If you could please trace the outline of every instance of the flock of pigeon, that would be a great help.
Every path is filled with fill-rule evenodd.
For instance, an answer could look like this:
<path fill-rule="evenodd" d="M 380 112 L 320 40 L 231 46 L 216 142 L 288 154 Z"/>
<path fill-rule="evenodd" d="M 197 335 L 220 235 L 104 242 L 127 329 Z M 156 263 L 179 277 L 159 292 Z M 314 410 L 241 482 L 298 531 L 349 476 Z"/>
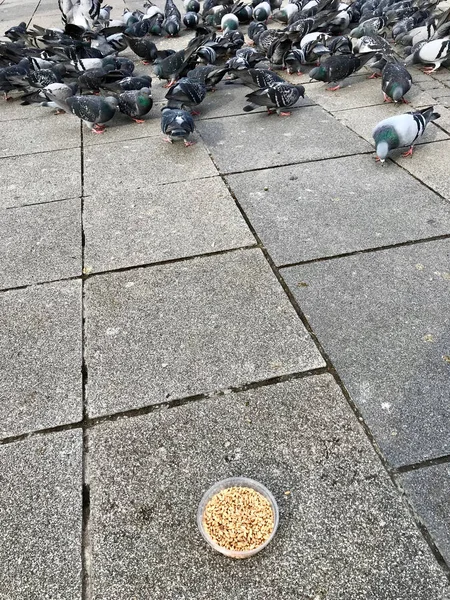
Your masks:
<path fill-rule="evenodd" d="M 251 5 L 239 0 L 204 0 L 201 7 L 199 0 L 183 0 L 186 12 L 182 15 L 172 0 L 166 0 L 164 10 L 147 1 L 141 10 L 124 10 L 120 18 L 111 18 L 111 6 L 102 6 L 102 0 L 58 0 L 64 28 L 45 28 L 35 25 L 29 30 L 23 22 L 9 29 L 0 43 L 0 88 L 6 100 L 18 94 L 23 104 L 37 103 L 80 118 L 96 134 L 103 132 L 118 110 L 140 124 L 153 107 L 151 75 L 135 73 L 135 62 L 119 54 L 128 48 L 145 64 L 151 64 L 154 76 L 165 81 L 167 103 L 161 111 L 161 127 L 169 142 L 183 140 L 188 147 L 190 134 L 194 131 L 196 109 L 222 79 L 227 83 L 240 82 L 253 90 L 246 97 L 245 113 L 261 106 L 286 117 L 305 91 L 304 86 L 292 84 L 281 76 L 284 69 L 290 74 L 308 72 L 311 79 L 327 83 L 331 91 L 339 90 L 346 79 L 364 67 L 372 70 L 371 78 L 380 77 L 385 102 L 408 102 L 405 98 L 413 81 L 407 66 L 421 62 L 427 74 L 450 64 L 450 10 L 439 11 L 439 0 L 356 0 L 346 3 L 336 0 L 291 0 L 282 7 L 282 0 L 252 0 Z M 373 132 L 378 160 L 384 162 L 390 151 L 402 147 L 409 147 L 405 155 L 410 155 L 429 122 L 440 116 L 429 108 L 394 116 L 378 123 Z M 157 49 L 157 38 L 178 36 L 183 27 L 194 31 L 185 48 L 178 51 Z M 246 25 L 248 42 L 240 28 Z M 277 27 L 266 27 L 270 19 Z"/>

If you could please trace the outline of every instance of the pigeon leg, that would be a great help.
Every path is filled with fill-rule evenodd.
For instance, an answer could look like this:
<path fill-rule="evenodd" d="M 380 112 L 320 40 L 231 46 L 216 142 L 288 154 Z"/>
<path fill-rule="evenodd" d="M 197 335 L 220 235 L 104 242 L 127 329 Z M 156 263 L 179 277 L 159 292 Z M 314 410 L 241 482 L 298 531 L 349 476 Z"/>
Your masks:
<path fill-rule="evenodd" d="M 59 115 L 66 114 L 66 112 L 65 111 L 61 109 L 57 109 L 54 113 L 54 115 Z"/>
<path fill-rule="evenodd" d="M 98 124 L 94 124 L 92 128 L 92 132 L 96 134 L 101 134 L 105 132 L 105 126 L 103 125 Z"/>
<path fill-rule="evenodd" d="M 142 124 L 145 123 L 145 120 L 134 118 L 133 117 L 133 121 L 138 124 Z"/>
<path fill-rule="evenodd" d="M 435 65 L 432 67 L 433 66 L 424 67 L 423 72 L 425 74 L 430 74 L 438 69 L 440 65 Z"/>
<path fill-rule="evenodd" d="M 164 142 L 172 144 L 174 142 L 169 138 L 163 138 L 163 140 Z"/>
<path fill-rule="evenodd" d="M 388 96 L 383 92 L 384 100 L 384 102 L 391 103 L 392 101 L 390 97 Z"/>
<path fill-rule="evenodd" d="M 291 112 L 283 112 L 283 111 L 279 113 L 279 116 L 287 116 L 287 117 L 291 116 Z"/>
<path fill-rule="evenodd" d="M 333 87 L 331 87 L 325 88 L 329 91 L 336 91 L 341 88 L 340 84 L 337 85 Z"/>
<path fill-rule="evenodd" d="M 190 141 L 184 140 L 184 143 L 185 147 L 189 147 L 194 145 L 195 143 L 196 142 L 192 142 Z"/>
<path fill-rule="evenodd" d="M 401 102 L 405 104 L 409 104 L 410 102 L 403 97 L 402 96 Z"/>
<path fill-rule="evenodd" d="M 169 88 L 176 84 L 176 81 L 174 80 L 169 81 L 167 84 L 166 84 L 161 87 L 165 88 Z"/>
<path fill-rule="evenodd" d="M 276 110 L 275 110 L 268 108 L 267 107 L 267 112 L 268 116 L 269 116 L 276 113 Z"/>
<path fill-rule="evenodd" d="M 192 110 L 190 114 L 193 116 L 199 116 L 201 113 L 198 111 Z"/>
<path fill-rule="evenodd" d="M 403 157 L 411 156 L 412 158 L 413 152 L 413 146 L 411 146 L 408 151 L 402 154 Z"/>
<path fill-rule="evenodd" d="M 4 92 L 4 100 L 7 102 L 12 100 L 12 98 L 8 96 L 7 92 Z"/>
<path fill-rule="evenodd" d="M 369 79 L 373 79 L 381 77 L 381 74 L 377 73 L 373 73 L 372 75 L 367 78 Z"/>
<path fill-rule="evenodd" d="M 141 63 L 144 65 L 148 65 L 152 64 L 150 62 L 146 60 L 142 60 Z"/>

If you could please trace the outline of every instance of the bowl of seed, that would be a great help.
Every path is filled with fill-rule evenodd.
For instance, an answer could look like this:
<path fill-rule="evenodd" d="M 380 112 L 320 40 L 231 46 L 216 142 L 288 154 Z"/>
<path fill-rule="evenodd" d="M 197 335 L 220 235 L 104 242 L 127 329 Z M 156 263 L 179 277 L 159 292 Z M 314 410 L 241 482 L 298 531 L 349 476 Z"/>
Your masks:
<path fill-rule="evenodd" d="M 200 502 L 197 514 L 197 521 L 200 532 L 209 545 L 217 551 L 229 557 L 241 559 L 249 557 L 259 552 L 269 544 L 276 532 L 279 520 L 278 506 L 271 492 L 263 485 L 251 479 L 240 477 L 234 477 L 217 482 L 206 492 Z"/>

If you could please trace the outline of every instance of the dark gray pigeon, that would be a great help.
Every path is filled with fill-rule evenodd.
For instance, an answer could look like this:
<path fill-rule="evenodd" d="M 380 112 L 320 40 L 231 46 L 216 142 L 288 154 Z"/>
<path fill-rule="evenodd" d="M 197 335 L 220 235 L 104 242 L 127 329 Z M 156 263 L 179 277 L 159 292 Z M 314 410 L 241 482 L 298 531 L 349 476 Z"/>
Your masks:
<path fill-rule="evenodd" d="M 140 117 L 142 117 L 149 113 L 153 105 L 153 100 L 150 94 L 150 88 L 143 88 L 140 90 L 135 90 L 125 91 L 118 96 L 118 108 L 121 113 L 127 115 L 137 123 L 142 123 L 146 122 Z"/>
<path fill-rule="evenodd" d="M 68 98 L 64 101 L 59 100 L 50 94 L 48 94 L 49 100 L 55 103 L 58 107 L 67 112 L 70 112 L 79 118 L 95 133 L 99 134 L 105 132 L 105 124 L 113 118 L 116 112 L 118 105 L 118 99 L 114 97 L 106 97 L 90 95 L 80 96 L 73 96 Z"/>
<path fill-rule="evenodd" d="M 405 94 L 410 90 L 412 83 L 412 77 L 404 65 L 396 62 L 387 62 L 381 72 L 382 78 L 382 90 L 385 102 L 399 102 L 408 103 L 404 98 Z"/>
<path fill-rule="evenodd" d="M 228 69 L 219 67 L 212 65 L 198 65 L 195 69 L 188 71 L 187 76 L 190 80 L 199 82 L 206 86 L 207 91 L 214 90 L 216 85 L 221 81 L 228 71 Z"/>
<path fill-rule="evenodd" d="M 166 0 L 165 6 L 164 13 L 165 18 L 162 24 L 162 28 L 166 31 L 169 37 L 178 35 L 181 28 L 181 15 L 173 0 Z"/>
<path fill-rule="evenodd" d="M 169 89 L 165 97 L 168 101 L 168 107 L 180 109 L 189 110 L 194 114 L 201 114 L 193 110 L 193 107 L 199 105 L 203 101 L 206 96 L 207 90 L 205 85 L 197 81 L 192 80 L 187 77 L 179 79 L 177 83 Z"/>
<path fill-rule="evenodd" d="M 195 124 L 193 118 L 188 112 L 183 110 L 165 107 L 162 109 L 161 124 L 162 132 L 169 137 L 165 140 L 171 143 L 183 139 L 185 146 L 191 146 L 194 142 L 189 142 L 188 138 L 195 128 Z"/>
<path fill-rule="evenodd" d="M 376 55 L 373 51 L 359 55 L 349 54 L 337 54 L 329 57 L 319 66 L 312 69 L 309 74 L 309 77 L 316 80 L 334 84 L 333 87 L 326 88 L 331 91 L 335 91 L 340 88 L 345 79 L 360 69 Z"/>
<path fill-rule="evenodd" d="M 239 77 L 244 84 L 255 89 L 268 87 L 276 83 L 287 83 L 283 78 L 272 71 L 268 69 L 257 68 L 253 69 L 239 69 L 235 71 L 231 70 L 229 71 Z"/>
<path fill-rule="evenodd" d="M 272 86 L 254 91 L 245 97 L 250 103 L 243 108 L 244 112 L 249 112 L 253 110 L 258 106 L 266 106 L 269 114 L 276 112 L 281 116 L 290 116 L 290 112 L 283 110 L 294 106 L 300 97 L 304 97 L 305 88 L 301 85 L 293 85 L 286 83 L 274 83 Z"/>
<path fill-rule="evenodd" d="M 130 48 L 138 57 L 142 59 L 143 64 L 148 64 L 154 61 L 158 56 L 157 48 L 154 42 L 150 38 L 146 36 L 142 37 L 134 37 L 124 34 L 124 38 Z"/>

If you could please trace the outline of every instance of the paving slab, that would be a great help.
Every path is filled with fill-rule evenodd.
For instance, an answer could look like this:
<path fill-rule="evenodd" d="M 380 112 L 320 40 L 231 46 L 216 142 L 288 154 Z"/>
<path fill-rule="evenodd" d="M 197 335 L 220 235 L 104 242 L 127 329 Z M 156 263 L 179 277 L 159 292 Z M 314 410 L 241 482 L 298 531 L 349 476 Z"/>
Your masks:
<path fill-rule="evenodd" d="M 199 120 L 221 117 L 228 117 L 234 115 L 240 115 L 245 118 L 249 115 L 243 111 L 243 107 L 248 103 L 244 96 L 252 92 L 252 89 L 244 85 L 238 80 L 228 84 L 224 78 L 218 85 L 215 92 L 208 92 L 206 98 L 198 108 L 200 112 Z M 305 106 L 310 106 L 314 103 L 307 97 L 299 100 L 297 106 L 292 110 L 300 110 Z M 266 108 L 260 107 L 253 111 L 254 114 L 266 112 Z"/>
<path fill-rule="evenodd" d="M 221 255 L 197 258 L 190 261 L 93 277 L 86 282 L 86 357 L 89 373 L 87 392 L 89 414 L 95 416 L 121 411 L 203 393 L 208 393 L 289 373 L 305 371 L 325 364 L 263 256 L 259 250 L 244 250 Z"/>
<path fill-rule="evenodd" d="M 450 515 L 449 508 L 450 486 L 450 467 L 448 463 L 428 467 L 406 473 L 398 476 L 399 481 L 407 496 L 414 510 L 431 535 L 447 564 L 450 562 Z"/>
<path fill-rule="evenodd" d="M 450 167 L 450 140 L 446 140 L 439 142 L 429 144 L 417 149 L 412 157 L 396 157 L 395 159 L 398 164 L 438 193 L 450 200 L 450 179 L 448 175 Z"/>
<path fill-rule="evenodd" d="M 13 0 L 5 0 L 0 6 L 0 18 L 9 21 L 13 21 L 17 26 L 20 21 L 28 21 L 32 16 L 34 11 L 39 3 L 37 0 L 33 0 L 30 2 L 21 0 L 20 2 Z"/>
<path fill-rule="evenodd" d="M 162 141 L 164 136 L 161 130 L 161 109 L 164 104 L 155 104 L 149 114 L 143 117 L 144 123 L 138 124 L 133 121 L 127 116 L 117 113 L 113 119 L 107 125 L 106 131 L 101 135 L 92 133 L 87 126 L 83 126 L 83 144 L 84 148 L 97 145 L 104 145 L 116 142 L 125 142 L 129 140 L 144 138 L 157 137 Z"/>
<path fill-rule="evenodd" d="M 450 291 L 450 240 L 445 240 L 364 254 L 282 270 L 284 277 L 366 421 L 386 458 L 395 467 L 440 456 L 450 451 L 450 411 L 448 401 L 448 380 L 450 371 L 448 339 L 449 323 L 448 299 Z"/>
<path fill-rule="evenodd" d="M 22 94 L 18 95 L 16 94 L 11 100 L 4 102 L 2 97 L 0 105 L 0 122 L 27 119 L 45 118 L 50 115 L 51 109 L 45 109 L 37 104 L 25 105 L 21 105 L 22 97 L 21 99 Z M 15 123 L 18 127 L 19 123 Z"/>
<path fill-rule="evenodd" d="M 335 115 L 341 122 L 372 144 L 374 144 L 372 133 L 375 126 L 384 119 L 411 111 L 412 107 L 408 105 L 396 105 L 392 103 L 386 103 L 381 105 L 351 110 L 337 111 Z M 416 144 L 420 144 L 439 140 L 448 139 L 448 135 L 433 123 L 430 123 L 421 139 Z M 391 153 L 391 156 L 400 156 L 406 149 L 402 148 Z"/>
<path fill-rule="evenodd" d="M 187 148 L 181 143 L 167 144 L 160 138 L 132 139 L 124 143 L 121 142 L 84 147 L 84 189 L 86 196 L 100 192 L 109 192 L 113 189 L 122 188 L 127 194 L 141 190 L 150 189 L 157 184 L 170 183 L 181 181 L 191 181 L 198 178 L 217 175 L 217 171 L 213 164 L 203 143 L 199 141 L 193 146 Z M 114 173 L 113 179 L 103 176 L 107 172 Z"/>
<path fill-rule="evenodd" d="M 85 253 L 85 265 L 89 270 L 100 271 L 178 258 L 255 244 L 255 240 L 222 180 L 216 177 L 197 181 L 194 187 L 191 182 L 170 184 L 124 198 L 122 194 L 96 195 L 86 198 L 84 205 L 84 229 L 86 238 Z"/>
<path fill-rule="evenodd" d="M 79 148 L 48 153 L 31 154 L 22 156 L 0 159 L 0 209 L 17 206 L 71 198 L 81 195 L 81 153 Z"/>
<path fill-rule="evenodd" d="M 327 110 L 333 112 L 339 110 L 353 109 L 385 104 L 382 93 L 380 79 L 374 80 L 368 80 L 368 71 L 367 74 L 356 76 L 348 79 L 348 83 L 343 87 L 335 92 L 330 91 L 326 89 L 327 85 L 321 82 L 313 83 L 306 88 L 309 97 Z M 423 92 L 417 85 L 413 85 L 411 89 L 406 96 L 407 100 L 417 106 L 422 106 L 427 105 L 427 101 L 432 100 L 428 94 Z M 394 105 L 399 108 L 403 105 Z"/>
<path fill-rule="evenodd" d="M 64 115 L 56 116 L 46 108 L 39 107 L 40 110 L 45 111 L 45 117 L 40 117 L 33 119 L 25 119 L 20 128 L 20 135 L 17 135 L 17 122 L 13 121 L 1 123 L 2 135 L 0 149 L 0 157 L 6 157 L 51 151 L 80 147 L 80 121 L 71 115 Z M 34 111 L 34 106 L 29 108 Z M 51 160 L 49 155 L 46 160 Z"/>
<path fill-rule="evenodd" d="M 429 190 L 400 168 L 383 168 L 373 160 L 373 156 L 354 156 L 228 176 L 227 180 L 232 190 L 276 264 L 282 265 L 439 235 L 450 233 L 450 204 Z"/>
<path fill-rule="evenodd" d="M 450 587 L 394 488 L 332 378 L 326 375 L 270 386 L 138 417 L 101 425 L 90 436 L 89 466 L 91 493 L 92 577 L 94 600 L 155 599 L 216 600 L 282 598 L 287 600 L 310 599 L 345 600 L 448 600 Z M 261 553 L 245 561 L 228 559 L 207 547 L 196 527 L 196 510 L 203 493 L 217 480 L 241 474 L 263 482 L 273 492 L 280 509 L 280 529 L 271 544 Z"/>
<path fill-rule="evenodd" d="M 238 116 L 197 122 L 197 128 L 210 151 L 218 168 L 224 173 L 246 171 L 256 169 L 346 155 L 367 152 L 372 149 L 369 145 L 319 107 L 306 107 L 292 113 L 291 117 L 268 116 L 264 114 L 249 115 L 245 118 Z M 276 140 L 274 148 L 273 140 Z"/>
<path fill-rule="evenodd" d="M 81 374 L 81 281 L 69 281 L 31 287 L 0 293 L 0 314 L 2 335 L 0 348 L 2 368 L 2 390 L 0 396 L 0 438 L 79 421 L 82 417 Z"/>
<path fill-rule="evenodd" d="M 0 537 L 0 579 L 2 583 L 0 593 L 1 600 L 31 600 L 48 598 L 54 600 L 79 600 L 81 596 L 81 523 L 82 519 L 81 492 L 81 460 L 82 440 L 81 431 L 69 431 L 34 438 L 0 447 L 1 482 L 0 511 L 2 522 Z"/>
<path fill-rule="evenodd" d="M 81 276 L 81 209 L 79 199 L 49 203 L 0 211 L 0 229 L 4 232 L 0 252 L 2 268 L 0 275 L 0 288 L 16 287 L 29 284 L 77 276 Z"/>

